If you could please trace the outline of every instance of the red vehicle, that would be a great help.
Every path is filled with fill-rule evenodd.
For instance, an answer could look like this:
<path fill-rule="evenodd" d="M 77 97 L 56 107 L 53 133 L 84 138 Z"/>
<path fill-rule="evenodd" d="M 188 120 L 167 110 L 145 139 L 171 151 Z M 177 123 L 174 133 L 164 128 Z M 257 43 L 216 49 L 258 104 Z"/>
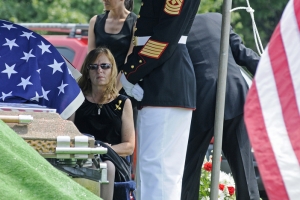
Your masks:
<path fill-rule="evenodd" d="M 75 24 L 71 23 L 67 24 L 61 23 L 20 23 L 19 25 L 23 26 L 31 30 L 39 32 L 39 34 L 41 30 L 44 38 L 48 40 L 51 44 L 55 46 L 60 53 L 68 60 L 72 63 L 74 67 L 80 71 L 81 66 L 86 56 L 87 52 L 88 39 L 87 35 L 88 31 L 88 24 Z M 44 31 L 47 34 L 43 34 Z"/>

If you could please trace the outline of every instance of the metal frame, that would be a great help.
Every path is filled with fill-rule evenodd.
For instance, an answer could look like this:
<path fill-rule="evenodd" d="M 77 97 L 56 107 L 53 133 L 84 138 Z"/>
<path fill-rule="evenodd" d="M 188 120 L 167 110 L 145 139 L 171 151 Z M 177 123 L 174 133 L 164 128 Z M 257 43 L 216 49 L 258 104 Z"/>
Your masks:
<path fill-rule="evenodd" d="M 18 24 L 32 30 L 38 30 L 52 32 L 56 32 L 69 33 L 69 37 L 76 37 L 76 35 L 87 36 L 87 32 L 89 27 L 89 24 L 85 24 L 69 23 L 20 23 Z"/>

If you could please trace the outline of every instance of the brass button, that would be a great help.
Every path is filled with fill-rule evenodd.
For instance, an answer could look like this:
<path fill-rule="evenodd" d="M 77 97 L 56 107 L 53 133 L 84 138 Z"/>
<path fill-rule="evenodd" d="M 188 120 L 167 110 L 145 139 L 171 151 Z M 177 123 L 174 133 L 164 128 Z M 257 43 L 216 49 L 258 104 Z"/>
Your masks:
<path fill-rule="evenodd" d="M 139 63 L 142 63 L 142 60 L 139 60 Z"/>
<path fill-rule="evenodd" d="M 134 65 L 131 65 L 132 70 L 134 67 Z"/>
<path fill-rule="evenodd" d="M 138 28 L 135 28 L 135 32 L 137 29 Z"/>
<path fill-rule="evenodd" d="M 134 36 L 132 41 L 134 46 L 137 46 L 137 40 L 136 36 Z"/>
<path fill-rule="evenodd" d="M 138 18 L 140 18 L 140 15 L 138 15 Z"/>
<path fill-rule="evenodd" d="M 144 5 L 142 1 L 141 4 L 142 7 Z"/>
<path fill-rule="evenodd" d="M 127 73 L 128 72 L 124 72 L 125 76 Z"/>

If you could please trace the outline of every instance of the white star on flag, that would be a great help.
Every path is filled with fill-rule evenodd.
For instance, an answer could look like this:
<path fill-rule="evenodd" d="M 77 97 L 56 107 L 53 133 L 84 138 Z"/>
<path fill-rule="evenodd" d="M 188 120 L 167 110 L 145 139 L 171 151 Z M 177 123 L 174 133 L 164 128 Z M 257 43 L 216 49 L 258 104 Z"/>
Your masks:
<path fill-rule="evenodd" d="M 45 91 L 43 87 L 42 88 L 43 98 L 49 101 L 48 96 L 47 96 L 50 91 L 49 89 L 49 91 Z"/>
<path fill-rule="evenodd" d="M 49 49 L 50 45 L 46 45 L 42 42 L 44 41 L 41 41 L 41 45 L 38 45 L 38 47 L 42 49 L 42 54 L 44 54 L 44 52 L 52 53 L 51 52 Z"/>
<path fill-rule="evenodd" d="M 16 39 L 10 40 L 6 38 L 5 37 L 6 43 L 5 43 L 1 46 L 9 46 L 9 47 L 11 51 L 13 46 L 14 46 L 18 47 L 19 46 L 15 43 Z"/>
<path fill-rule="evenodd" d="M 3 22 L 3 26 L 0 27 L 7 28 L 9 30 L 12 28 L 16 29 L 17 28 L 12 25 L 14 24 L 4 24 Z"/>
<path fill-rule="evenodd" d="M 38 92 L 35 92 L 35 97 L 34 97 L 29 100 L 33 101 L 37 101 L 38 102 L 40 97 L 41 99 L 42 97 L 43 96 L 39 96 Z"/>
<path fill-rule="evenodd" d="M 3 92 L 2 91 L 2 96 L 0 98 L 0 100 L 1 98 L 3 102 L 4 101 L 6 97 L 12 96 L 12 91 L 6 94 Z"/>
<path fill-rule="evenodd" d="M 13 74 L 18 73 L 14 70 L 15 64 L 11 66 L 10 66 L 5 63 L 5 67 L 7 68 L 0 73 L 7 73 L 8 77 L 9 80 L 11 76 L 11 74 Z"/>
<path fill-rule="evenodd" d="M 30 37 L 37 38 L 31 34 L 33 34 L 33 32 L 24 32 L 23 30 L 23 35 L 22 33 L 21 37 L 25 37 L 29 40 Z"/>
<path fill-rule="evenodd" d="M 29 80 L 31 76 L 30 76 L 26 79 L 25 80 L 22 76 L 21 79 L 21 83 L 20 83 L 16 86 L 23 86 L 24 91 L 25 90 L 27 85 L 33 85 Z"/>
<path fill-rule="evenodd" d="M 25 62 L 28 62 L 29 58 L 34 57 L 36 57 L 32 54 L 31 53 L 33 49 L 32 49 L 27 53 L 23 52 L 24 56 L 25 57 L 20 58 L 27 61 Z"/>
<path fill-rule="evenodd" d="M 59 90 L 58 97 L 61 92 L 64 93 L 64 88 L 69 84 L 63 84 L 63 80 L 61 84 L 58 88 Z"/>
<path fill-rule="evenodd" d="M 52 68 L 53 68 L 53 73 L 51 74 L 53 74 L 57 71 L 63 72 L 61 68 L 61 67 L 63 63 L 64 62 L 58 63 L 54 58 L 54 63 L 50 65 L 47 65 Z"/>

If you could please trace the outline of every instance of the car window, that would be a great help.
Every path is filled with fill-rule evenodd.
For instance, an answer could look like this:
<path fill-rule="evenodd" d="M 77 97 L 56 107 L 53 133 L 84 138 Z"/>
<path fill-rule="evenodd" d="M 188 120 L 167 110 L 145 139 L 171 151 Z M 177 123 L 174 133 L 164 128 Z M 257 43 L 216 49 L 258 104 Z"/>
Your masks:
<path fill-rule="evenodd" d="M 68 60 L 71 62 L 73 62 L 75 54 L 75 53 L 76 52 L 71 49 L 66 47 L 62 47 L 56 46 L 57 49 L 60 53 L 61 54 Z"/>

